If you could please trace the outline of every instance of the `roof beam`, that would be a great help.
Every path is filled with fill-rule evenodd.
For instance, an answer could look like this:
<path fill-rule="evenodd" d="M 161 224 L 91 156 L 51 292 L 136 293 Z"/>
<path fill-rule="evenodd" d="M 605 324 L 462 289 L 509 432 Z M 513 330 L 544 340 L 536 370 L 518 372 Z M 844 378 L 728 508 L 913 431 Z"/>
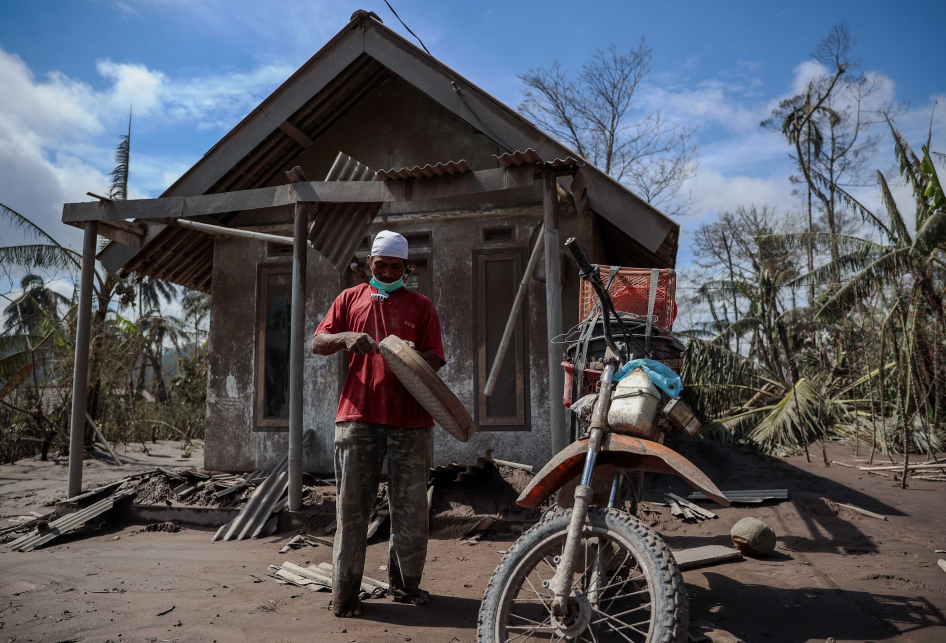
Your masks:
<path fill-rule="evenodd" d="M 320 203 L 376 203 L 410 201 L 422 201 L 532 186 L 536 169 L 532 164 L 513 167 L 486 170 L 459 174 L 390 182 L 372 181 L 314 181 L 242 191 L 187 197 L 175 197 L 151 199 L 68 203 L 63 206 L 63 223 L 72 223 L 83 221 L 106 221 L 120 219 L 174 219 L 213 215 L 290 205 L 297 202 Z"/>
<path fill-rule="evenodd" d="M 316 143 L 297 127 L 288 120 L 279 125 L 279 129 L 289 136 L 306 149 L 310 148 Z"/>

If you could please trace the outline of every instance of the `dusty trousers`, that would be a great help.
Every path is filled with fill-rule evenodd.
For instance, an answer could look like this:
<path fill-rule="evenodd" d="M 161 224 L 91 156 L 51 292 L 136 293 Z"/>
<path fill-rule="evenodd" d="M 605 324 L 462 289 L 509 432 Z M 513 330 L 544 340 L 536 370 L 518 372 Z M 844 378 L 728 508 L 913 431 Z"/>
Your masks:
<path fill-rule="evenodd" d="M 337 526 L 333 551 L 333 609 L 337 615 L 358 595 L 364 571 L 368 525 L 371 511 L 376 501 L 383 462 L 387 456 L 389 484 L 388 492 L 391 534 L 389 542 L 388 576 L 393 596 L 411 595 L 418 590 L 425 563 L 428 538 L 427 482 L 430 463 L 431 428 L 405 428 L 358 422 L 340 422 L 335 425 L 334 458 L 337 488 Z"/>

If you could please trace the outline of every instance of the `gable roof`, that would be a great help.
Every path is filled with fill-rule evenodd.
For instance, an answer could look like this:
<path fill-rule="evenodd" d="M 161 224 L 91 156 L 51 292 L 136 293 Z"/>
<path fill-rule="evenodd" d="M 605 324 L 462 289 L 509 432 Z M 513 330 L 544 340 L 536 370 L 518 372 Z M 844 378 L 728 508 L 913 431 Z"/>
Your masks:
<path fill-rule="evenodd" d="M 250 189 L 268 185 L 289 160 L 307 151 L 332 124 L 372 90 L 393 76 L 400 77 L 510 153 L 533 148 L 543 160 L 580 156 L 534 126 L 522 116 L 392 31 L 369 13 L 359 9 L 343 29 L 217 143 L 203 157 L 163 193 L 162 197 L 196 195 Z M 572 186 L 577 201 L 629 236 L 632 250 L 647 258 L 654 266 L 673 267 L 675 260 L 680 226 L 592 165 L 585 165 L 579 185 Z M 148 264 L 145 258 L 176 247 L 170 237 L 184 233 L 150 231 L 145 246 L 139 251 L 113 242 L 99 255 L 111 272 L 124 267 L 127 273 Z M 198 284 L 195 275 L 189 275 L 189 287 L 209 288 L 209 274 Z M 430 159 L 431 163 L 450 159 Z M 184 246 L 178 238 L 176 248 Z"/>

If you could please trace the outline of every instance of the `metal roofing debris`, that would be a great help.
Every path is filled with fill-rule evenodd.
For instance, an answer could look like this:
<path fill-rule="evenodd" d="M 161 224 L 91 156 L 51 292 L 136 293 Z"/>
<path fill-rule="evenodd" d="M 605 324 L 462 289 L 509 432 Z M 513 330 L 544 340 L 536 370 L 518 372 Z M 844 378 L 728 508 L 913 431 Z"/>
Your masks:
<path fill-rule="evenodd" d="M 568 157 L 546 161 L 534 150 L 530 148 L 524 151 L 517 151 L 500 155 L 492 155 L 496 158 L 506 167 L 520 166 L 526 164 L 545 164 L 555 167 L 567 165 L 583 165 L 583 162 L 572 157 Z"/>
<path fill-rule="evenodd" d="M 431 476 L 438 476 L 449 482 L 462 482 L 468 477 L 472 475 L 478 470 L 482 470 L 486 464 L 493 461 L 492 456 L 493 449 L 487 449 L 484 456 L 479 457 L 474 464 L 452 463 L 445 465 L 440 465 L 430 470 Z"/>
<path fill-rule="evenodd" d="M 724 491 L 722 492 L 732 504 L 757 504 L 767 500 L 788 500 L 788 489 L 773 489 L 771 490 L 742 490 Z M 709 500 L 709 498 L 700 492 L 693 492 L 686 498 L 691 501 L 696 500 Z"/>
<path fill-rule="evenodd" d="M 340 272 L 344 272 L 348 268 L 358 246 L 367 233 L 370 224 L 381 207 L 381 203 L 325 203 L 319 205 L 314 219 L 309 230 L 309 240 L 313 248 L 334 266 Z M 340 151 L 325 180 L 330 181 L 375 181 L 379 180 L 376 172 Z"/>
<path fill-rule="evenodd" d="M 84 509 L 67 515 L 48 524 L 46 529 L 38 529 L 4 546 L 16 551 L 27 552 L 42 546 L 54 539 L 84 525 L 91 520 L 112 509 L 117 502 L 129 497 L 135 493 L 135 489 L 124 489 L 116 492 L 104 499 Z"/>
<path fill-rule="evenodd" d="M 288 488 L 288 456 L 282 459 L 262 483 L 257 487 L 247 503 L 236 517 L 228 523 L 220 527 L 213 537 L 213 541 L 224 540 L 238 540 L 257 537 L 276 527 L 272 515 L 281 509 L 281 500 Z M 310 442 L 313 431 L 305 431 L 303 448 Z"/>
<path fill-rule="evenodd" d="M 473 171 L 465 160 L 451 161 L 445 163 L 441 162 L 434 165 L 416 166 L 412 168 L 407 168 L 383 170 L 378 170 L 377 175 L 382 181 L 401 180 L 438 176 L 461 174 Z"/>

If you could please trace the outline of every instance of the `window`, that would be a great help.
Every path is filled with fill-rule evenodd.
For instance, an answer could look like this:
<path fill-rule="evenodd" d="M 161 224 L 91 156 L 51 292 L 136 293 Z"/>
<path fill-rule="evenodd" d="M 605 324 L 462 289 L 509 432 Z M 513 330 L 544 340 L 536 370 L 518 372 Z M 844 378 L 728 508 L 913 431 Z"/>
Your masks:
<path fill-rule="evenodd" d="M 432 298 L 432 291 L 430 278 L 432 273 L 429 268 L 427 259 L 413 259 L 414 269 L 410 275 L 405 276 L 405 287 L 410 290 L 420 293 L 428 298 Z"/>
<path fill-rule="evenodd" d="M 291 307 L 291 268 L 287 266 L 264 266 L 259 268 L 257 307 L 257 329 L 256 426 L 258 431 L 288 430 L 289 406 L 290 317 Z"/>
<path fill-rule="evenodd" d="M 499 252 L 482 251 L 474 253 L 474 297 L 477 314 L 473 323 L 477 347 L 475 357 L 475 388 L 477 392 L 474 419 L 480 430 L 530 430 L 530 424 L 527 334 L 527 327 L 524 321 L 528 319 L 527 300 L 523 305 L 516 320 L 510 343 L 499 371 L 493 394 L 487 398 L 483 391 L 508 319 L 522 275 L 522 254 L 518 252 Z"/>

